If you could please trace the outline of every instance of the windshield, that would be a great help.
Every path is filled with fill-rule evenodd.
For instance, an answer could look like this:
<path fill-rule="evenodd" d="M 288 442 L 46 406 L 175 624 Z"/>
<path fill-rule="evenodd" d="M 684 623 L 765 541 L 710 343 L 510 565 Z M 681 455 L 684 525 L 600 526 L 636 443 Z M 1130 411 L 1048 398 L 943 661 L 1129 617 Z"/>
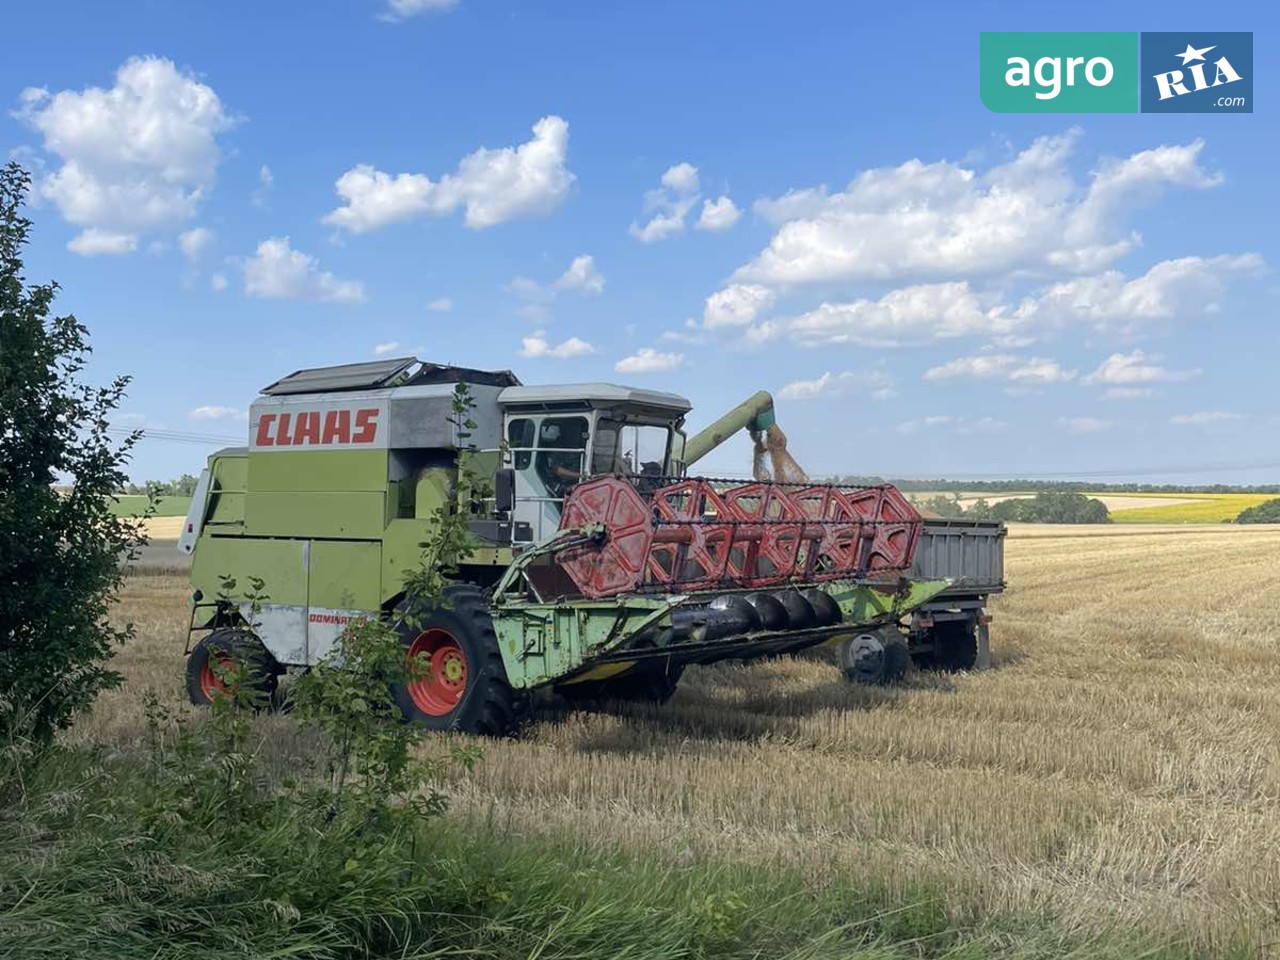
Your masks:
<path fill-rule="evenodd" d="M 625 424 L 619 421 L 602 418 L 598 421 L 595 440 L 592 451 L 592 472 L 596 474 L 618 473 L 627 475 L 648 474 L 658 477 L 665 474 L 671 430 L 666 426 Z"/>

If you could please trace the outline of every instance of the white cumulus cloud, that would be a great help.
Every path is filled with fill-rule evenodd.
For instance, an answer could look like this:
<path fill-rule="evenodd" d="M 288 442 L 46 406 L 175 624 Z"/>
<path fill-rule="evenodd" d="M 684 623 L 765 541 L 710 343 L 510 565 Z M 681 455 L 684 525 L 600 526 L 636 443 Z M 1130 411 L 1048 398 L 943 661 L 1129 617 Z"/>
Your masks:
<path fill-rule="evenodd" d="M 260 168 L 258 177 L 260 185 L 252 192 L 250 199 L 253 206 L 260 207 L 266 207 L 271 191 L 274 185 L 274 176 L 268 165 L 264 164 Z"/>
<path fill-rule="evenodd" d="M 452 299 L 447 297 L 439 297 L 429 302 L 426 307 L 427 311 L 444 313 L 452 311 L 454 304 Z"/>
<path fill-rule="evenodd" d="M 1186 426 L 1202 426 L 1244 419 L 1242 414 L 1223 411 L 1201 411 L 1195 413 L 1175 415 L 1170 418 L 1170 422 L 1175 425 Z"/>
<path fill-rule="evenodd" d="M 400 343 L 397 341 L 393 341 L 376 344 L 373 348 L 374 355 L 380 357 L 386 356 L 400 349 Z"/>
<path fill-rule="evenodd" d="M 442 13 L 454 9 L 458 4 L 459 0 L 387 0 L 387 7 L 380 18 L 392 22 L 397 22 L 428 13 Z"/>
<path fill-rule="evenodd" d="M 741 216 L 741 212 L 727 195 L 723 195 L 713 201 L 709 199 L 704 201 L 701 213 L 695 225 L 697 229 L 713 232 L 722 232 L 730 229 L 737 223 Z"/>
<path fill-rule="evenodd" d="M 213 231 L 203 227 L 197 227 L 180 234 L 178 238 L 179 247 L 186 258 L 193 262 L 199 259 L 203 252 L 210 246 L 214 239 Z"/>
<path fill-rule="evenodd" d="M 1051 284 L 1011 304 L 976 290 L 966 281 L 911 285 L 892 290 L 878 300 L 862 299 L 844 302 L 826 302 L 776 328 L 803 345 L 818 346 L 843 343 L 893 347 L 981 335 L 1006 346 L 1025 345 L 1046 332 L 1086 326 L 1108 334 L 1128 334 L 1147 325 L 1202 317 L 1218 311 L 1218 299 L 1231 279 L 1256 274 L 1264 268 L 1262 258 L 1254 253 L 1207 258 L 1191 257 L 1159 262 L 1141 276 L 1128 281 L 1118 270 Z M 750 284 L 753 289 L 773 289 L 759 284 Z"/>
<path fill-rule="evenodd" d="M 1162 357 L 1136 350 L 1128 354 L 1116 353 L 1107 358 L 1083 381 L 1087 384 L 1098 384 L 1119 388 L 1144 388 L 1150 384 L 1191 380 L 1200 374 L 1200 369 L 1172 370 L 1161 364 Z M 1125 397 L 1123 393 L 1117 393 L 1118 397 Z"/>
<path fill-rule="evenodd" d="M 462 208 L 466 225 L 476 230 L 519 219 L 544 215 L 555 209 L 567 196 L 576 177 L 566 166 L 570 124 L 554 114 L 536 121 L 532 139 L 518 146 L 497 149 L 481 148 L 461 159 L 456 171 L 433 182 L 427 175 L 415 173 L 390 174 L 362 163 L 341 174 L 334 186 L 344 204 L 323 217 L 325 223 L 356 233 L 366 233 L 398 222 L 424 216 L 446 216 Z"/>
<path fill-rule="evenodd" d="M 209 420 L 240 419 L 246 416 L 246 412 L 234 407 L 214 405 L 204 405 L 191 410 L 188 414 L 189 418 L 195 420 Z"/>
<path fill-rule="evenodd" d="M 1236 277 L 1259 273 L 1265 264 L 1259 255 L 1250 253 L 1204 258 L 1193 256 L 1159 262 L 1141 276 L 1128 280 L 1117 270 L 1056 283 L 1020 304 L 1013 315 L 1018 322 L 1028 324 L 1088 324 L 1098 329 L 1131 332 L 1144 324 L 1214 313 L 1219 309 L 1217 301 L 1228 281 Z"/>
<path fill-rule="evenodd" d="M 117 255 L 132 253 L 136 250 L 138 238 L 136 234 L 112 232 L 95 228 L 87 228 L 67 243 L 67 249 L 82 256 Z"/>
<path fill-rule="evenodd" d="M 216 138 L 237 122 L 212 88 L 179 69 L 169 60 L 156 57 L 133 57 L 118 68 L 113 87 L 55 92 L 33 87 L 22 92 L 16 117 L 42 135 L 44 150 L 57 157 L 61 164 L 37 181 L 38 194 L 54 203 L 65 220 L 85 231 L 68 245 L 74 253 L 124 253 L 136 248 L 138 237 L 146 232 L 170 230 L 193 218 L 213 186 L 222 151 Z"/>
<path fill-rule="evenodd" d="M 1087 434 L 1103 432 L 1111 428 L 1112 423 L 1107 420 L 1085 416 L 1076 417 L 1060 417 L 1057 424 L 1071 434 Z"/>
<path fill-rule="evenodd" d="M 667 169 L 661 179 L 659 188 L 649 191 L 645 194 L 644 211 L 650 218 L 643 225 L 633 222 L 628 230 L 632 236 L 644 243 L 652 243 L 667 239 L 684 232 L 687 215 L 700 197 L 699 173 L 695 166 L 685 161 Z"/>
<path fill-rule="evenodd" d="M 1100 167 L 1086 184 L 1077 184 L 1067 164 L 1079 135 L 1075 131 L 1059 136 L 1041 137 L 1008 162 L 982 174 L 953 162 L 910 160 L 896 167 L 873 168 L 857 175 L 844 190 L 830 195 L 823 187 L 792 190 L 781 198 L 756 203 L 757 213 L 780 224 L 768 247 L 736 273 L 739 280 L 777 284 L 800 284 L 855 280 L 891 281 L 991 275 L 1020 269 L 1077 273 L 1105 268 L 1140 241 L 1123 223 L 1125 211 L 1155 198 L 1163 187 L 1206 188 L 1220 181 L 1200 166 L 1201 141 L 1158 147 Z"/>
<path fill-rule="evenodd" d="M 680 367 L 684 359 L 683 354 L 672 352 L 660 352 L 653 348 L 642 347 L 633 354 L 618 361 L 614 366 L 615 372 L 637 374 L 672 371 Z"/>
<path fill-rule="evenodd" d="M 522 338 L 520 356 L 527 358 L 539 358 L 546 357 L 558 359 L 569 359 L 594 353 L 594 347 L 589 343 L 575 336 L 553 345 L 547 340 L 544 332 L 538 332 Z"/>
<path fill-rule="evenodd" d="M 766 286 L 755 284 L 733 284 L 705 298 L 703 324 L 706 328 L 737 327 L 751 325 L 776 302 L 776 293 Z"/>
<path fill-rule="evenodd" d="M 366 299 L 363 284 L 357 281 L 339 280 L 332 273 L 321 270 L 316 258 L 292 248 L 288 237 L 274 237 L 259 242 L 255 255 L 244 262 L 244 289 L 246 294 L 254 297 L 356 303 Z"/>
<path fill-rule="evenodd" d="M 1014 329 L 1016 322 L 985 308 L 966 281 L 912 286 L 890 291 L 878 300 L 863 299 L 844 303 L 826 303 L 789 321 L 786 328 L 793 339 L 805 346 L 852 344 L 888 347 L 978 335 L 999 335 Z"/>
<path fill-rule="evenodd" d="M 778 399 L 789 400 L 831 399 L 857 394 L 865 394 L 876 400 L 887 400 L 896 395 L 894 378 L 885 370 L 869 370 L 865 371 L 848 371 L 835 374 L 826 371 L 818 379 L 795 381 L 787 384 L 778 391 Z"/>
<path fill-rule="evenodd" d="M 605 285 L 605 277 L 597 268 L 593 257 L 589 255 L 580 255 L 574 259 L 566 270 L 555 283 L 556 288 L 562 290 L 578 290 L 588 294 L 598 294 L 603 292 Z"/>
<path fill-rule="evenodd" d="M 931 368 L 923 374 L 923 380 L 938 382 L 961 379 L 982 380 L 1001 380 L 1022 386 L 1032 386 L 1064 382 L 1074 379 L 1077 371 L 1064 369 L 1057 361 L 1041 358 L 1026 358 L 1008 354 L 983 354 L 975 356 L 961 357 Z"/>

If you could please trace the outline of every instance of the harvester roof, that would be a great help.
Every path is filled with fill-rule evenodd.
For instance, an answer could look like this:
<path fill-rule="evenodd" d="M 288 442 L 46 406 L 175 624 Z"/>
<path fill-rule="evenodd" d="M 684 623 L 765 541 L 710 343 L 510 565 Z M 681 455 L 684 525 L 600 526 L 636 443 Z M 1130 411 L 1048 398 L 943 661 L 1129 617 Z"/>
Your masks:
<path fill-rule="evenodd" d="M 540 409 L 563 409 L 570 406 L 597 407 L 624 406 L 634 410 L 639 409 L 665 417 L 682 416 L 692 408 L 687 398 L 673 393 L 599 382 L 566 384 L 518 386 L 506 387 L 499 395 L 499 402 L 509 409 L 517 408 Z"/>
<path fill-rule="evenodd" d="M 260 393 L 268 396 L 376 390 L 394 387 L 430 384 L 449 384 L 461 382 L 502 387 L 519 386 L 520 380 L 510 371 L 484 371 L 470 368 L 424 362 L 408 357 L 299 370 L 263 388 Z"/>

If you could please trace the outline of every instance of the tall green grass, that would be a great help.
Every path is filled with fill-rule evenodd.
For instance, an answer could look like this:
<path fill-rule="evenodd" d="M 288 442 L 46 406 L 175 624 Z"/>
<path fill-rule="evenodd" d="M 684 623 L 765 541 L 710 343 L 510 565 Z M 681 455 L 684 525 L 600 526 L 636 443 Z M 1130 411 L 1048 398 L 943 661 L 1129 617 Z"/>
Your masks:
<path fill-rule="evenodd" d="M 837 884 L 815 888 L 800 874 L 711 863 L 679 865 L 579 847 L 571 840 L 525 839 L 483 819 L 397 817 L 372 821 L 327 819 L 281 771 L 259 770 L 228 791 L 222 765 L 239 763 L 186 741 L 145 754 L 63 749 L 10 772 L 0 825 L 0 957 L 27 960 L 318 958 L 627 958 L 638 960 L 773 958 L 851 960 L 1189 957 L 1177 946 L 1153 944 L 1125 931 L 1064 932 L 1050 917 L 990 917 L 961 924 L 944 913 L 926 889 L 905 892 Z"/>

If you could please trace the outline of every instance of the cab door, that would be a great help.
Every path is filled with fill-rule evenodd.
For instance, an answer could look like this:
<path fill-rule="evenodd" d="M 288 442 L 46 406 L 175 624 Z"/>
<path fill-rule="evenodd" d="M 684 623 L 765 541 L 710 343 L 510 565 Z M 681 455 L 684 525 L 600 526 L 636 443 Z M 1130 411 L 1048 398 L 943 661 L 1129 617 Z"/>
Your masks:
<path fill-rule="evenodd" d="M 569 488 L 586 474 L 586 455 L 590 445 L 590 418 L 585 414 L 509 414 L 506 419 L 507 463 L 513 469 L 515 495 L 513 537 L 515 543 L 537 543 L 553 535 L 559 528 L 562 501 Z"/>

